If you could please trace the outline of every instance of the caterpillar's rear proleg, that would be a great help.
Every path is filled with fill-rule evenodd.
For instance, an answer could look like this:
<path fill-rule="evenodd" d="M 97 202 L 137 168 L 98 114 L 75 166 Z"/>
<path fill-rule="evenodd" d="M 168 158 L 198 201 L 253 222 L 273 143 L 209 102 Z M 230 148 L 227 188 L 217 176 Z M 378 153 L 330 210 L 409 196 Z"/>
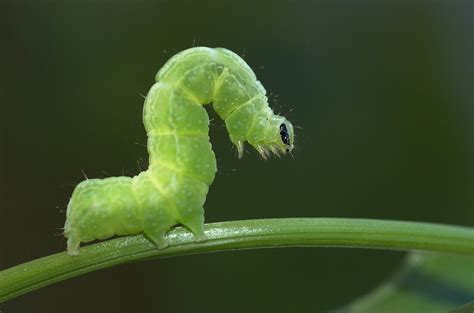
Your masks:
<path fill-rule="evenodd" d="M 68 238 L 67 243 L 67 249 L 68 255 L 74 256 L 79 254 L 79 246 L 81 241 L 76 238 L 78 237 L 72 236 Z"/>

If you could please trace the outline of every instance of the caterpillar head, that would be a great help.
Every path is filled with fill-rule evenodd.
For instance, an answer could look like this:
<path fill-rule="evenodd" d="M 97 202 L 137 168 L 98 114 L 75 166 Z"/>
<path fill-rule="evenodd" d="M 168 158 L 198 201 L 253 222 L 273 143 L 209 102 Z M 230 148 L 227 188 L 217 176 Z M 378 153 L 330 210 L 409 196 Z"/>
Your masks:
<path fill-rule="evenodd" d="M 264 159 L 268 158 L 272 153 L 278 156 L 283 155 L 292 151 L 294 147 L 294 129 L 292 124 L 286 118 L 279 116 L 274 116 L 266 126 L 264 131 L 265 135 L 257 141 L 249 140 L 249 142 L 260 154 Z M 241 152 L 243 152 L 243 142 L 239 142 L 237 145 L 239 152 L 239 157 L 241 157 Z"/>

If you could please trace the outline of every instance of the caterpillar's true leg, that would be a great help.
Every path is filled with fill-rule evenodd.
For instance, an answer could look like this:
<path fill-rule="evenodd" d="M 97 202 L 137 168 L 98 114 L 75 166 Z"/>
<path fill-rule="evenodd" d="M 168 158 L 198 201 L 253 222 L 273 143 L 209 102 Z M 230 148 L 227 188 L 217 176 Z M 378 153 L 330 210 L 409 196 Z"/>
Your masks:
<path fill-rule="evenodd" d="M 186 217 L 181 220 L 181 223 L 193 233 L 197 242 L 201 242 L 207 240 L 207 238 L 204 232 L 204 211 L 205 210 L 201 209 L 202 213 L 200 214 L 194 214 L 189 217 Z"/>

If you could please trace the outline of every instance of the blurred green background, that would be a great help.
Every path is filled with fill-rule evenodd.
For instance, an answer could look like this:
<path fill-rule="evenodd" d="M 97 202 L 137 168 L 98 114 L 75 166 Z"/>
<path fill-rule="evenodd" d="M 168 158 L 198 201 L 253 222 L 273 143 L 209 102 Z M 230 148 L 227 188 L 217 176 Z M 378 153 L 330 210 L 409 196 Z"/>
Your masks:
<path fill-rule="evenodd" d="M 90 177 L 134 175 L 147 166 L 146 137 L 141 119 L 143 100 L 158 69 L 176 52 L 197 45 L 226 47 L 242 55 L 269 92 L 271 106 L 301 128 L 297 128 L 294 158 L 260 160 L 256 152 L 248 150 L 243 160 L 238 160 L 221 121 L 213 114 L 211 137 L 218 161 L 218 173 L 205 205 L 207 222 L 270 217 L 356 217 L 427 221 L 473 226 L 474 120 L 473 2 L 469 1 L 209 1 L 0 1 L 1 78 L 0 197 L 0 269 L 66 249 L 61 233 L 67 201 L 75 185 L 83 179 L 82 170 Z M 0 306 L 1 312 L 325 312 L 371 290 L 398 266 L 404 252 L 323 248 L 245 251 L 181 257 L 131 264 L 88 274 L 25 295 Z"/>

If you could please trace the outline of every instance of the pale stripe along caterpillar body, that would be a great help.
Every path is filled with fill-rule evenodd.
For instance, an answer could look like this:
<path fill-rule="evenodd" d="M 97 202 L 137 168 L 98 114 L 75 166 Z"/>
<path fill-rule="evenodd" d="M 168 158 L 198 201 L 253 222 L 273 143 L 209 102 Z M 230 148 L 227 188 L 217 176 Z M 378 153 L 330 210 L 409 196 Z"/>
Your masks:
<path fill-rule="evenodd" d="M 80 243 L 113 236 L 133 234 L 142 232 L 161 248 L 166 247 L 165 235 L 174 225 L 182 224 L 194 234 L 197 240 L 205 240 L 203 207 L 209 188 L 215 177 L 216 161 L 209 139 L 209 118 L 203 105 L 210 104 L 224 121 L 231 140 L 236 146 L 241 158 L 246 140 L 265 158 L 271 153 L 284 154 L 292 150 L 294 136 L 293 125 L 283 117 L 275 115 L 268 105 L 266 92 L 249 66 L 235 53 L 222 48 L 197 47 L 185 50 L 172 57 L 159 71 L 154 84 L 145 99 L 143 119 L 148 138 L 149 168 L 134 177 L 114 177 L 103 179 L 88 179 L 80 183 L 74 191 L 67 208 L 67 215 L 64 234 L 68 238 L 67 247 L 69 255 L 77 254 Z"/>

